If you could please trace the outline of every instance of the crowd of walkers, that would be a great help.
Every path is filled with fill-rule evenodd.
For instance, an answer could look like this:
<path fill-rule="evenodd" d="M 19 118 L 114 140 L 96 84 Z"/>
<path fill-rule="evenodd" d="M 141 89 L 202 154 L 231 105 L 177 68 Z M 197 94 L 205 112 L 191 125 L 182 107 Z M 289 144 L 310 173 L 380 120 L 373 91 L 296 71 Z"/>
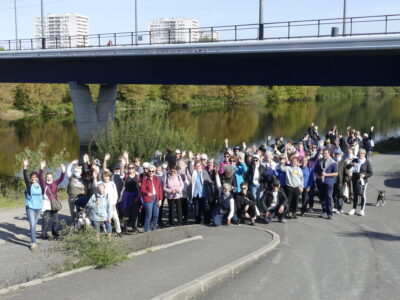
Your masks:
<path fill-rule="evenodd" d="M 73 223 L 76 227 L 93 226 L 99 236 L 102 231 L 107 233 L 110 239 L 114 230 L 117 236 L 133 232 L 155 230 L 159 227 L 187 225 L 191 220 L 195 223 L 215 226 L 247 223 L 254 226 L 257 220 L 268 223 L 276 219 L 281 222 L 314 212 L 314 200 L 319 199 L 322 209 L 321 218 L 331 219 L 334 213 L 343 213 L 344 202 L 354 204 L 347 215 L 354 215 L 360 203 L 359 215 L 364 217 L 368 180 L 372 175 L 371 155 L 373 148 L 373 126 L 369 134 L 363 134 L 349 127 L 346 133 L 339 132 L 335 125 L 321 138 L 316 124 L 311 124 L 304 136 L 296 141 L 268 137 L 265 144 L 248 146 L 244 143 L 230 148 L 228 138 L 220 162 L 204 153 L 194 153 L 177 149 L 167 149 L 165 155 L 157 149 L 151 162 L 143 162 L 137 157 L 130 159 L 128 152 L 124 152 L 113 167 L 109 168 L 110 154 L 105 155 L 103 162 L 98 159 L 90 160 L 89 155 L 85 154 L 82 161 L 75 160 L 66 167 L 61 165 L 61 176 L 55 181 L 52 173 L 43 174 L 46 163 L 41 163 L 39 172 L 32 172 L 28 178 L 27 171 L 30 162 L 25 158 L 23 173 L 26 185 L 26 211 L 30 225 L 32 249 L 36 247 L 36 224 L 42 212 L 43 216 L 42 237 L 47 239 L 49 229 L 55 238 L 59 237 L 58 212 L 61 206 L 57 196 L 58 186 L 66 175 L 68 179 L 68 203 Z M 164 222 L 163 211 L 165 199 L 168 205 L 168 222 Z"/>

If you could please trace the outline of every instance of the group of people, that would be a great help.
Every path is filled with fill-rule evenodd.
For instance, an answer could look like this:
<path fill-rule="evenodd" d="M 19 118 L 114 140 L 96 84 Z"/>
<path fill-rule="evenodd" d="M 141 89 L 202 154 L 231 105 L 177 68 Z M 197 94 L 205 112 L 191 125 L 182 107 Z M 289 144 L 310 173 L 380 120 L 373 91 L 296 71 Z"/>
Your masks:
<path fill-rule="evenodd" d="M 239 146 L 230 147 L 226 138 L 223 157 L 219 163 L 205 154 L 169 149 L 164 154 L 157 150 L 150 162 L 142 162 L 137 156 L 131 160 L 127 151 L 122 154 L 111 170 L 108 166 L 111 156 L 106 154 L 102 163 L 99 159 L 90 160 L 89 155 L 85 154 L 82 161 L 75 160 L 66 167 L 61 165 L 61 177 L 54 182 L 52 173 L 47 173 L 45 180 L 42 173 L 47 163 L 41 162 L 40 171 L 27 175 L 28 159 L 24 160 L 24 175 L 26 186 L 26 209 L 31 228 L 32 248 L 36 247 L 35 226 L 42 210 L 44 218 L 42 230 L 43 238 L 48 238 L 49 222 L 54 237 L 58 237 L 57 188 L 66 175 L 68 179 L 67 193 L 70 212 L 75 225 L 81 217 L 88 220 L 82 224 L 91 224 L 96 231 L 98 238 L 101 231 L 107 232 L 110 239 L 114 228 L 118 236 L 132 232 L 155 230 L 159 227 L 187 225 L 191 218 L 195 223 L 215 226 L 246 223 L 254 226 L 257 218 L 268 224 L 276 217 L 280 223 L 314 211 L 314 199 L 318 196 L 322 207 L 321 218 L 332 219 L 333 213 L 343 213 L 344 202 L 353 203 L 353 207 L 347 214 L 354 215 L 360 201 L 359 215 L 364 216 L 368 181 L 372 174 L 371 155 L 373 148 L 373 126 L 369 134 L 363 134 L 349 127 L 344 135 L 334 125 L 322 139 L 316 125 L 311 124 L 304 136 L 296 142 L 278 137 L 273 141 L 270 136 L 263 145 Z M 163 210 L 165 199 L 168 204 L 168 225 L 163 220 Z"/>

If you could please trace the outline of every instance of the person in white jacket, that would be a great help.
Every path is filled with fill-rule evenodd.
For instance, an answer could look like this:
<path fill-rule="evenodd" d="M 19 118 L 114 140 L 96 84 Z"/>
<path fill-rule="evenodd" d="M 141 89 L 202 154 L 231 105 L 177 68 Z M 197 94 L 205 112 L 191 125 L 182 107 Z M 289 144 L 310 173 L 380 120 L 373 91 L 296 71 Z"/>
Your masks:
<path fill-rule="evenodd" d="M 122 236 L 120 222 L 116 206 L 119 197 L 115 183 L 111 180 L 112 176 L 112 172 L 106 171 L 103 175 L 103 182 L 105 186 L 105 192 L 111 204 L 113 213 L 112 218 L 114 222 L 115 227 L 117 235 L 120 237 Z"/>

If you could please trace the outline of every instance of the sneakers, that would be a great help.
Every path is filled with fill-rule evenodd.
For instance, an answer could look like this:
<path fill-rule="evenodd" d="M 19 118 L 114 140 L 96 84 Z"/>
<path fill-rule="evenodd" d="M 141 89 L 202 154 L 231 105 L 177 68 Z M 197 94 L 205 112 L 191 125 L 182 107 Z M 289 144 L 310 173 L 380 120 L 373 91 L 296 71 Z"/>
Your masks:
<path fill-rule="evenodd" d="M 268 224 L 273 220 L 270 218 L 265 217 L 265 223 Z"/>
<path fill-rule="evenodd" d="M 332 215 L 327 215 L 327 219 L 330 220 L 332 220 Z"/>
<path fill-rule="evenodd" d="M 36 243 L 32 243 L 30 246 L 30 250 L 34 250 L 37 246 L 37 244 Z"/>
<path fill-rule="evenodd" d="M 325 213 L 323 213 L 321 217 L 327 219 L 328 217 L 329 216 Z"/>
<path fill-rule="evenodd" d="M 354 208 L 350 210 L 348 214 L 349 215 L 354 215 L 356 211 Z"/>
<path fill-rule="evenodd" d="M 312 213 L 314 212 L 312 208 L 309 208 L 307 211 L 307 212 Z"/>
<path fill-rule="evenodd" d="M 250 224 L 250 226 L 255 226 L 255 222 L 252 220 Z"/>
<path fill-rule="evenodd" d="M 359 214 L 360 216 L 364 216 L 365 215 L 365 211 L 363 210 L 361 210 Z"/>
<path fill-rule="evenodd" d="M 278 222 L 281 223 L 286 223 L 286 220 L 284 219 L 278 219 Z"/>
<path fill-rule="evenodd" d="M 337 213 L 338 211 L 338 209 L 334 208 L 333 207 L 332 212 Z"/>
<path fill-rule="evenodd" d="M 294 211 L 292 214 L 293 218 L 294 219 L 298 219 L 297 215 Z"/>

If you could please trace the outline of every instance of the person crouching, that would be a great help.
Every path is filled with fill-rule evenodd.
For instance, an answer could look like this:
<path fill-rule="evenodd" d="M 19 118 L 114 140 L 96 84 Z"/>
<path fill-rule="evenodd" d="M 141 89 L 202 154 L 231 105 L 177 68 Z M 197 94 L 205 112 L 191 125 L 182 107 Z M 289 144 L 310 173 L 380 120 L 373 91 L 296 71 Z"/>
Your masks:
<path fill-rule="evenodd" d="M 222 224 L 222 221 L 226 219 L 227 226 L 232 223 L 238 224 L 238 219 L 235 213 L 235 201 L 231 192 L 232 190 L 232 186 L 226 182 L 223 186 L 223 190 L 218 199 L 214 208 L 213 215 L 213 226 L 218 226 Z"/>
<path fill-rule="evenodd" d="M 109 240 L 111 240 L 111 234 L 112 230 L 111 221 L 113 215 L 113 211 L 111 203 L 107 196 L 104 183 L 99 183 L 97 186 L 97 193 L 93 194 L 88 202 L 86 207 L 89 212 L 89 218 L 93 226 L 97 233 L 96 235 L 98 242 L 100 239 L 100 228 L 103 223 L 105 226 Z"/>
<path fill-rule="evenodd" d="M 265 221 L 268 225 L 276 215 L 280 223 L 285 223 L 284 217 L 288 210 L 288 200 L 283 190 L 280 186 L 280 182 L 278 180 L 274 180 L 273 187 L 272 191 L 268 191 L 264 196 L 261 202 L 262 208 L 266 212 L 265 217 Z"/>

